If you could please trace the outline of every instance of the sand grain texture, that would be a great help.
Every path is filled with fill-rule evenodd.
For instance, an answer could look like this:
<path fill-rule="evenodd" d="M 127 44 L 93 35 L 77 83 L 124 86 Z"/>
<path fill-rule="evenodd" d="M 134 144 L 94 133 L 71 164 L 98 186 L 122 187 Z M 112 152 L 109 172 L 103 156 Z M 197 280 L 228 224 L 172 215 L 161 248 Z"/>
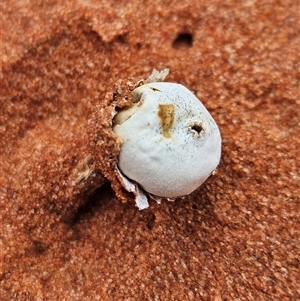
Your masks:
<path fill-rule="evenodd" d="M 274 300 L 283 301 L 300 299 L 299 274 L 299 160 L 300 156 L 299 115 L 299 6 L 296 1 L 225 1 L 153 1 L 146 4 L 139 1 L 67 1 L 3 1 L 2 6 L 1 43 L 0 186 L 0 262 L 0 300 L 171 300 Z M 148 210 L 138 211 L 133 202 L 121 203 L 107 183 L 89 198 L 71 185 L 73 173 L 88 152 L 89 143 L 87 134 L 88 120 L 117 80 L 149 75 L 153 69 L 170 68 L 168 80 L 184 84 L 201 99 L 219 125 L 223 139 L 222 158 L 217 174 L 186 199 L 158 204 L 152 201 Z"/>

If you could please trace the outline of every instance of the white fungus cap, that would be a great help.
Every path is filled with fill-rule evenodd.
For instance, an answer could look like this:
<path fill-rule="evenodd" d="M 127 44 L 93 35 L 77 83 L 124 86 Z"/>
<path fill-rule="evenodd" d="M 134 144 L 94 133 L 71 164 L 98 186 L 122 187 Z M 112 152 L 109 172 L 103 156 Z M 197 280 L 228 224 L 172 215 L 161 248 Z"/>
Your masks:
<path fill-rule="evenodd" d="M 143 85 L 132 91 L 133 101 L 132 107 L 122 109 L 115 117 L 113 131 L 121 138 L 122 142 L 118 165 L 119 169 L 127 178 L 135 181 L 147 192 L 155 196 L 171 198 L 187 195 L 199 187 L 210 175 L 216 168 L 219 163 L 221 152 L 221 136 L 217 125 L 207 110 L 191 91 L 179 84 L 163 82 L 156 82 Z"/>

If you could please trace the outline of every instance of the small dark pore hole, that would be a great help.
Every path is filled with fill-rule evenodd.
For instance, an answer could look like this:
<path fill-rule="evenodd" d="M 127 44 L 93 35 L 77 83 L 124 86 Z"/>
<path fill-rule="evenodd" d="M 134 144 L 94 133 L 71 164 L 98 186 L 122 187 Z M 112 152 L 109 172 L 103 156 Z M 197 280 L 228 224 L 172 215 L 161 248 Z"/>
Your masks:
<path fill-rule="evenodd" d="M 203 129 L 201 125 L 196 124 L 192 126 L 191 129 L 196 132 L 197 132 L 198 136 L 203 130 Z"/>
<path fill-rule="evenodd" d="M 186 49 L 191 47 L 193 43 L 193 35 L 189 33 L 180 33 L 173 42 L 172 45 L 173 48 L 178 49 Z"/>
<path fill-rule="evenodd" d="M 119 35 L 116 37 L 116 41 L 120 43 L 121 44 L 126 44 L 126 35 Z"/>

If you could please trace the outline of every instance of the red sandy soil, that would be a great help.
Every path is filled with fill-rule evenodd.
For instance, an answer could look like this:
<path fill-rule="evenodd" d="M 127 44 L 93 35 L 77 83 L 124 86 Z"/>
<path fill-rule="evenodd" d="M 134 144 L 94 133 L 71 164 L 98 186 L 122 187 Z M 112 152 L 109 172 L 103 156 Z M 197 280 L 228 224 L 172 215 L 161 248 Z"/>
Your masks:
<path fill-rule="evenodd" d="M 300 156 L 299 113 L 299 1 L 239 1 L 235 0 L 146 1 L 4 1 L 2 6 L 1 42 L 0 187 L 0 256 L 0 300 L 142 300 L 210 300 L 214 301 L 249 300 L 300 300 L 299 261 L 299 160 Z M 154 68 L 171 70 L 167 80 L 184 84 L 202 100 L 219 125 L 223 140 L 222 159 L 216 175 L 188 197 L 159 205 L 151 200 L 149 209 L 139 211 L 130 196 L 125 204 L 118 199 L 108 182 L 89 196 L 70 184 L 89 148 L 88 121 L 119 79 L 149 75 Z M 101 175 L 96 184 L 102 184 Z"/>

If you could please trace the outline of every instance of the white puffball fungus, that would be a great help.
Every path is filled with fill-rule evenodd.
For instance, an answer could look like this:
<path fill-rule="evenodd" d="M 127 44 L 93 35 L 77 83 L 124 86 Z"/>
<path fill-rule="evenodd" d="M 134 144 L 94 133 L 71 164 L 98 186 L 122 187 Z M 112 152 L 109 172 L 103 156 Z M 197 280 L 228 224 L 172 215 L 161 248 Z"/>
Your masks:
<path fill-rule="evenodd" d="M 221 152 L 221 136 L 217 125 L 207 110 L 191 91 L 179 84 L 164 82 L 156 82 L 143 85 L 132 91 L 133 103 L 130 107 L 125 107 L 115 116 L 113 131 L 122 141 L 121 150 L 119 156 L 118 166 L 124 176 L 140 185 L 142 189 L 154 197 L 174 198 L 190 194 L 206 180 L 216 168 L 219 163 Z"/>

